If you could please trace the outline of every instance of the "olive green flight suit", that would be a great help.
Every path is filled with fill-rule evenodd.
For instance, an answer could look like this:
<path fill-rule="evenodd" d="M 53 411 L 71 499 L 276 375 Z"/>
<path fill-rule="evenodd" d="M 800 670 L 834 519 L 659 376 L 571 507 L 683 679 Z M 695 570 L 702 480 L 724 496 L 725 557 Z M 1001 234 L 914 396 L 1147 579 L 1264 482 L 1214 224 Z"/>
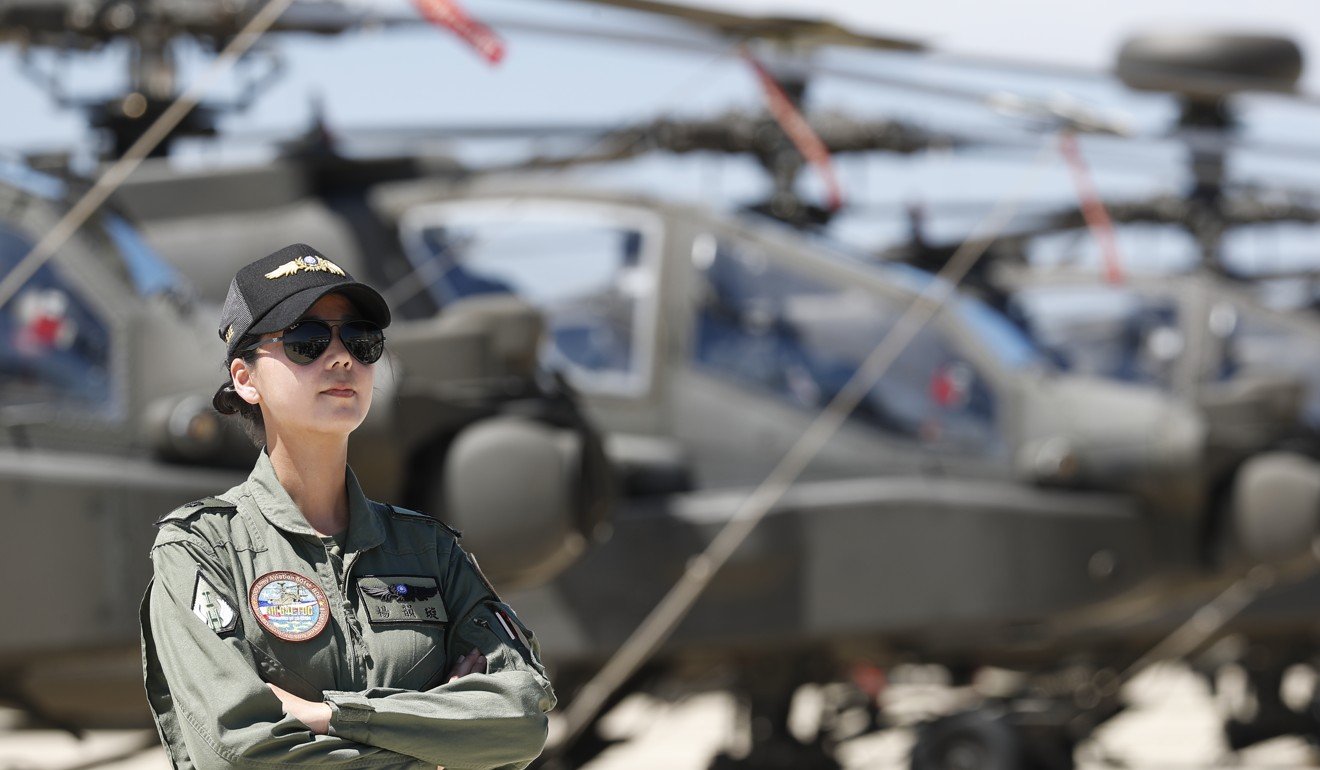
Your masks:
<path fill-rule="evenodd" d="M 555 696 L 539 659 L 539 645 L 456 542 L 456 533 L 431 517 L 367 501 L 350 469 L 347 481 L 350 523 L 343 545 L 314 533 L 278 480 L 264 452 L 247 481 L 216 498 L 184 506 L 163 518 L 151 553 L 155 574 L 141 611 L 145 685 L 158 730 L 174 765 L 179 768 L 316 766 L 346 768 L 523 768 L 541 752 Z M 331 707 L 330 735 L 314 735 L 298 720 L 287 716 L 266 682 Z M 475 647 L 487 657 L 487 671 L 446 682 L 454 662 Z"/>

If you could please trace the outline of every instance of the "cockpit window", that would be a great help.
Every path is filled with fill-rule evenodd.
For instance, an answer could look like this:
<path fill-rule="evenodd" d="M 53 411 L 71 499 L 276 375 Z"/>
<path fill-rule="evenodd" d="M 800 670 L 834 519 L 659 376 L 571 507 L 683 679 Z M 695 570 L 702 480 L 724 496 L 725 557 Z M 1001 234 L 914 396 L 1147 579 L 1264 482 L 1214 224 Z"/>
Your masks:
<path fill-rule="evenodd" d="M 1309 322 L 1289 323 L 1271 313 L 1256 309 L 1236 306 L 1227 301 L 1213 303 L 1208 315 L 1208 329 L 1222 341 L 1220 358 L 1213 362 L 1219 379 L 1225 379 L 1241 374 L 1248 375 L 1256 373 L 1281 374 L 1296 377 L 1307 389 L 1302 409 L 1304 422 L 1313 427 L 1320 427 L 1320 336 Z"/>
<path fill-rule="evenodd" d="M 130 279 L 139 295 L 148 296 L 169 292 L 180 293 L 183 282 L 181 275 L 175 268 L 163 261 L 143 239 L 136 229 L 126 221 L 113 214 L 104 214 L 101 219 L 106 232 L 122 257 Z"/>
<path fill-rule="evenodd" d="M 1146 294 L 1122 287 L 1054 287 L 1019 294 L 1014 300 L 1041 343 L 1055 353 L 1057 359 L 1070 370 L 1080 374 L 1170 388 L 1187 344 L 1177 303 L 1168 296 Z"/>
<path fill-rule="evenodd" d="M 104 209 L 79 231 L 79 237 L 92 241 L 90 254 L 114 276 L 121 277 L 142 297 L 171 292 L 177 297 L 185 296 L 185 283 L 180 273 L 156 254 L 133 225 L 111 210 Z M 40 199 L 43 207 L 52 206 L 55 213 L 61 213 L 70 205 L 68 183 L 56 177 L 0 158 L 0 188 L 4 188 L 3 193 Z M 10 221 L 22 222 L 21 218 Z"/>
<path fill-rule="evenodd" d="M 11 185 L 27 194 L 46 200 L 61 200 L 68 194 L 68 184 L 58 177 L 34 169 L 22 162 L 15 159 L 0 157 L 0 183 Z"/>
<path fill-rule="evenodd" d="M 963 321 L 966 332 L 977 337 L 979 346 L 1007 369 L 1035 368 L 1053 368 L 1050 359 L 1021 325 L 1003 315 L 978 299 L 964 294 L 953 293 L 947 304 Z M 879 274 L 887 284 L 913 294 L 925 293 L 938 281 L 944 280 L 910 265 L 899 262 L 879 261 L 873 255 L 817 234 L 803 234 L 795 231 L 796 237 L 805 237 L 819 252 Z"/>
<path fill-rule="evenodd" d="M 585 391 L 635 395 L 649 384 L 654 320 L 658 238 L 646 225 L 618 220 L 599 210 L 515 210 L 499 206 L 484 208 L 459 207 L 432 211 L 426 218 L 405 222 L 405 236 L 416 270 L 437 304 L 444 306 L 466 297 L 491 293 L 514 293 L 544 310 L 549 333 L 541 355 L 546 367 L 563 370 L 576 387 Z"/>
<path fill-rule="evenodd" d="M 1012 369 L 1033 368 L 1047 368 L 1049 364 L 1046 358 L 1024 329 L 977 299 L 959 296 L 950 302 L 956 313 L 961 316 L 969 333 L 976 335 L 984 349 L 1003 364 Z"/>
<path fill-rule="evenodd" d="M 79 405 L 95 411 L 105 408 L 110 402 L 110 333 L 105 325 L 51 263 L 39 269 L 9 302 L 0 308 L 0 405 L 15 406 L 48 404 Z M 7 224 L 0 222 L 0 275 L 8 274 L 32 247 L 33 241 Z"/>
<path fill-rule="evenodd" d="M 829 404 L 894 325 L 904 309 L 900 302 L 867 290 L 831 283 L 772 262 L 754 246 L 703 236 L 695 242 L 694 260 L 704 279 L 696 318 L 693 354 L 696 364 L 707 372 L 774 395 L 810 411 Z M 927 324 L 874 386 L 852 416 L 854 421 L 876 429 L 956 451 L 989 452 L 1002 446 L 995 429 L 996 400 L 984 377 L 954 346 L 940 327 Z"/>

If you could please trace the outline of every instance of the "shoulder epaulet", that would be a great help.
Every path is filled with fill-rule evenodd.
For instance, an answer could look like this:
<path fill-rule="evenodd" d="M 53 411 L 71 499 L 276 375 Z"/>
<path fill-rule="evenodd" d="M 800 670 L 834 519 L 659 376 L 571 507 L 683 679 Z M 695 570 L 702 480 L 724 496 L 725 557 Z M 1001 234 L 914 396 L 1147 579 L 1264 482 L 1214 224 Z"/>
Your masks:
<path fill-rule="evenodd" d="M 463 533 L 442 521 L 430 515 L 408 509 L 386 504 L 385 506 L 393 518 L 412 521 L 423 521 L 438 525 L 449 533 L 456 539 L 461 539 Z"/>
<path fill-rule="evenodd" d="M 160 527 L 170 522 L 182 522 L 209 511 L 222 511 L 236 509 L 236 504 L 216 497 L 209 497 L 187 503 L 173 510 L 157 520 L 156 526 Z"/>

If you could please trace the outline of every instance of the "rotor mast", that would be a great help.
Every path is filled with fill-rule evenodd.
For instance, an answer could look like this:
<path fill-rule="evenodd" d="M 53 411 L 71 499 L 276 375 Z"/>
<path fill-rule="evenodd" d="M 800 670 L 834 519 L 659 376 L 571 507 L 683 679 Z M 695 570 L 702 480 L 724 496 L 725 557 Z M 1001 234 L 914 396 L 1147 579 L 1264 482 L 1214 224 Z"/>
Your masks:
<path fill-rule="evenodd" d="M 173 42 L 163 28 L 149 24 L 129 38 L 131 49 L 129 61 L 129 91 L 121 97 L 112 97 L 88 107 L 91 125 L 107 131 L 110 135 L 112 156 L 121 157 L 178 96 L 177 77 L 177 64 L 173 49 Z M 214 133 L 213 113 L 200 108 L 154 149 L 150 156 L 161 157 L 168 155 L 174 139 L 181 135 L 209 135 Z"/>
<path fill-rule="evenodd" d="M 1176 94 L 1181 108 L 1176 133 L 1185 140 L 1192 177 L 1182 223 L 1196 241 L 1205 264 L 1218 271 L 1224 271 L 1222 247 L 1227 218 L 1224 192 L 1228 143 L 1223 138 L 1231 136 L 1238 126 L 1232 99 L 1247 90 L 1295 94 L 1303 67 L 1302 53 L 1296 44 L 1287 38 L 1267 35 L 1162 33 L 1141 35 L 1128 40 L 1119 52 L 1117 74 L 1124 84 L 1135 90 Z"/>
<path fill-rule="evenodd" d="M 107 155 L 120 158 L 181 95 L 177 66 L 176 47 L 181 39 L 195 40 L 204 48 L 218 54 L 267 4 L 258 0 L 233 0 L 223 3 L 164 0 L 100 0 L 86 3 L 45 0 L 7 0 L 0 4 L 0 42 L 18 42 L 23 46 L 27 73 L 64 106 L 84 110 L 90 126 L 109 134 Z M 30 48 L 62 52 L 96 52 L 113 43 L 122 43 L 128 50 L 126 90 L 102 98 L 66 98 L 57 76 L 43 72 L 28 55 Z M 278 60 L 263 49 L 270 62 L 267 72 L 247 75 L 238 99 L 221 104 L 198 105 L 149 154 L 155 157 L 168 155 L 173 140 L 186 136 L 214 136 L 218 114 L 245 109 L 279 71 Z M 271 31 L 334 35 L 361 25 L 361 13 L 325 2 L 300 5 L 294 0 L 292 13 L 285 14 L 271 25 Z"/>

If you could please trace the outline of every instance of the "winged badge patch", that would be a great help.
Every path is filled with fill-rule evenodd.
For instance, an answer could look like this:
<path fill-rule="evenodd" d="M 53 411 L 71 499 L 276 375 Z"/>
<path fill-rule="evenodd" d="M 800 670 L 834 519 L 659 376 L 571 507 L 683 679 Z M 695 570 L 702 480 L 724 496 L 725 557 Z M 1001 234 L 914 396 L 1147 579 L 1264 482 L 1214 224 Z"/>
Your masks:
<path fill-rule="evenodd" d="M 448 622 L 448 615 L 440 593 L 439 581 L 432 577 L 412 576 L 364 576 L 358 578 L 358 587 L 363 605 L 372 624 L 423 623 L 442 624 Z"/>
<path fill-rule="evenodd" d="M 405 583 L 395 583 L 381 586 L 362 585 L 363 592 L 371 597 L 388 602 L 418 602 L 427 600 L 437 595 L 440 590 L 435 586 L 418 586 Z"/>
<path fill-rule="evenodd" d="M 321 257 L 308 255 L 283 264 L 263 276 L 267 279 L 273 280 L 293 275 L 302 272 L 327 272 L 344 277 L 345 272 L 335 264 Z"/>

